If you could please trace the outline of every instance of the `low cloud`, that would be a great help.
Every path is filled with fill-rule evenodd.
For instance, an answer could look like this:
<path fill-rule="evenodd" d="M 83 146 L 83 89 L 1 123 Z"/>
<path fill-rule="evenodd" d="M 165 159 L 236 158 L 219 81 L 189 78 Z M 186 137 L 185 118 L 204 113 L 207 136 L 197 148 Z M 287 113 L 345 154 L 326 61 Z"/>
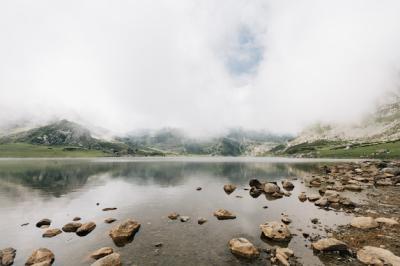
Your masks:
<path fill-rule="evenodd" d="M 335 121 L 346 121 L 354 119 L 373 108 L 379 98 L 398 87 L 400 55 L 400 17 L 398 13 L 400 1 L 262 1 L 228 0 L 122 1 L 114 2 L 99 0 L 77 1 L 1 1 L 0 11 L 0 126 L 18 120 L 45 122 L 50 119 L 65 118 L 102 127 L 121 133 L 143 128 L 179 127 L 198 134 L 214 133 L 229 127 L 240 126 L 247 128 L 295 133 L 308 124 L 318 120 Z"/>

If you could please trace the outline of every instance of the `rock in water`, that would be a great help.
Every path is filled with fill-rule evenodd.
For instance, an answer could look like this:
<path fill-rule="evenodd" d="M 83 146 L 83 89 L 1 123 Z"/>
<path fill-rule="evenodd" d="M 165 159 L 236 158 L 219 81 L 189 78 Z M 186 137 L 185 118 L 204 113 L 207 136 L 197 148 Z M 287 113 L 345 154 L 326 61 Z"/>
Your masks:
<path fill-rule="evenodd" d="M 200 217 L 198 220 L 198 224 L 201 225 L 207 222 L 207 219 Z"/>
<path fill-rule="evenodd" d="M 180 221 L 183 222 L 188 222 L 190 219 L 190 217 L 188 216 L 180 216 Z"/>
<path fill-rule="evenodd" d="M 179 216 L 179 214 L 175 212 L 170 214 L 169 213 L 168 218 L 172 220 L 176 220 Z"/>
<path fill-rule="evenodd" d="M 229 241 L 229 247 L 232 253 L 239 256 L 249 258 L 253 258 L 258 257 L 260 253 L 259 252 L 257 248 L 248 240 L 244 238 L 234 238 Z"/>
<path fill-rule="evenodd" d="M 220 209 L 214 212 L 214 216 L 217 217 L 218 220 L 222 220 L 235 219 L 236 217 L 237 216 L 227 210 L 224 209 Z"/>
<path fill-rule="evenodd" d="M 114 252 L 112 248 L 110 247 L 104 247 L 102 248 L 101 248 L 97 250 L 92 253 L 91 253 L 90 257 L 94 259 L 96 259 L 96 260 L 111 254 Z"/>
<path fill-rule="evenodd" d="M 94 222 L 87 222 L 89 223 L 85 223 L 80 227 L 76 230 L 76 234 L 79 236 L 85 236 L 89 234 L 89 233 L 95 229 L 96 225 Z"/>
<path fill-rule="evenodd" d="M 267 183 L 265 184 L 264 185 L 264 191 L 265 193 L 270 194 L 279 193 L 280 191 L 279 185 L 278 187 L 275 183 Z"/>
<path fill-rule="evenodd" d="M 303 202 L 307 200 L 307 196 L 303 191 L 298 197 L 301 202 Z"/>
<path fill-rule="evenodd" d="M 73 221 L 78 221 L 82 219 L 79 217 L 75 217 L 74 216 Z"/>
<path fill-rule="evenodd" d="M 276 250 L 276 254 L 275 256 L 278 261 L 283 265 L 286 266 L 290 266 L 290 263 L 288 261 L 289 257 L 293 256 L 294 254 L 294 253 L 291 249 L 287 248 L 277 248 Z"/>
<path fill-rule="evenodd" d="M 391 265 L 395 266 L 396 265 L 400 265 L 400 257 L 396 256 L 390 251 L 385 249 L 369 246 L 365 246 L 357 252 L 357 259 L 361 262 L 367 265 Z"/>
<path fill-rule="evenodd" d="M 236 187 L 235 185 L 231 184 L 225 184 L 223 188 L 226 193 L 229 194 L 230 194 L 235 191 Z"/>
<path fill-rule="evenodd" d="M 16 250 L 13 248 L 9 247 L 2 250 L 0 250 L 0 265 L 3 266 L 9 266 L 13 264 L 16 254 Z"/>
<path fill-rule="evenodd" d="M 117 246 L 121 247 L 129 243 L 134 239 L 134 235 L 138 232 L 141 225 L 137 221 L 130 219 L 127 220 L 117 225 L 111 229 L 109 234 L 112 239 Z"/>
<path fill-rule="evenodd" d="M 311 244 L 314 250 L 320 251 L 322 252 L 341 251 L 347 251 L 347 246 L 345 243 L 334 238 L 327 238 L 319 240 L 318 241 Z"/>
<path fill-rule="evenodd" d="M 264 236 L 270 239 L 277 241 L 287 241 L 291 239 L 291 233 L 288 227 L 284 223 L 280 222 L 272 221 L 274 222 L 268 222 L 264 224 L 260 225 L 260 227 Z"/>
<path fill-rule="evenodd" d="M 115 207 L 109 207 L 107 208 L 103 208 L 102 211 L 110 211 L 118 209 Z"/>
<path fill-rule="evenodd" d="M 62 228 L 62 230 L 65 232 L 76 232 L 78 228 L 82 226 L 82 224 L 78 222 L 72 222 L 65 224 Z"/>
<path fill-rule="evenodd" d="M 26 266 L 37 265 L 43 266 L 47 265 L 51 265 L 54 261 L 55 258 L 53 252 L 46 248 L 40 248 L 36 250 L 35 250 L 28 259 L 25 264 Z"/>
<path fill-rule="evenodd" d="M 44 219 L 43 219 L 36 223 L 36 227 L 41 228 L 43 226 L 50 226 L 51 222 L 51 220 L 46 218 Z"/>
<path fill-rule="evenodd" d="M 293 190 L 294 188 L 294 184 L 288 180 L 283 180 L 282 183 L 282 187 L 287 190 Z"/>
<path fill-rule="evenodd" d="M 111 254 L 106 256 L 98 260 L 91 264 L 91 266 L 120 266 L 122 265 L 120 257 L 121 256 L 117 253 L 113 253 Z"/>
<path fill-rule="evenodd" d="M 108 218 L 104 220 L 104 222 L 109 224 L 114 222 L 117 220 L 114 218 Z"/>
<path fill-rule="evenodd" d="M 375 219 L 371 217 L 355 217 L 351 222 L 351 226 L 361 229 L 368 229 L 377 228 L 379 225 L 377 221 L 375 221 Z"/>
<path fill-rule="evenodd" d="M 61 234 L 63 232 L 60 229 L 56 228 L 54 229 L 48 229 L 43 233 L 42 237 L 46 238 L 50 238 L 59 235 L 57 234 Z"/>

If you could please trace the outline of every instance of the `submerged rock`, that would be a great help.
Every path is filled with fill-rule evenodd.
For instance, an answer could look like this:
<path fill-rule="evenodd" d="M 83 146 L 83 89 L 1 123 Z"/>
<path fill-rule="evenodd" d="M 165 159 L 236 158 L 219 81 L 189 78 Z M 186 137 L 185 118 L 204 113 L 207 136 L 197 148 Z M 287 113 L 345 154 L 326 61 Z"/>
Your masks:
<path fill-rule="evenodd" d="M 235 185 L 231 184 L 227 184 L 223 186 L 224 191 L 228 194 L 232 194 L 230 193 L 234 192 L 237 187 Z"/>
<path fill-rule="evenodd" d="M 51 222 L 51 220 L 46 218 L 44 219 L 43 219 L 36 223 L 36 227 L 41 228 L 44 226 L 48 226 L 46 227 L 50 226 Z"/>
<path fill-rule="evenodd" d="M 109 224 L 114 222 L 118 219 L 112 218 L 108 218 L 104 220 L 104 222 Z"/>
<path fill-rule="evenodd" d="M 354 227 L 361 229 L 368 229 L 377 228 L 379 225 L 377 221 L 375 221 L 375 219 L 371 217 L 356 217 L 350 222 L 351 226 Z"/>
<path fill-rule="evenodd" d="M 104 247 L 102 248 L 101 248 L 91 253 L 90 257 L 94 259 L 96 259 L 96 260 L 111 254 L 114 252 L 112 248 L 110 247 Z"/>
<path fill-rule="evenodd" d="M 62 228 L 62 230 L 65 232 L 76 232 L 78 228 L 82 226 L 82 224 L 78 222 L 72 222 L 65 224 Z"/>
<path fill-rule="evenodd" d="M 122 265 L 120 257 L 121 256 L 117 253 L 113 253 L 111 254 L 106 256 L 98 260 L 91 264 L 91 266 L 120 266 Z"/>
<path fill-rule="evenodd" d="M 311 244 L 314 250 L 325 252 L 338 251 L 347 251 L 347 246 L 345 243 L 334 238 L 326 238 L 324 239 L 318 240 L 318 241 Z"/>
<path fill-rule="evenodd" d="M 13 248 L 9 247 L 2 250 L 0 250 L 0 265 L 3 266 L 9 266 L 13 264 L 16 254 L 16 250 Z"/>
<path fill-rule="evenodd" d="M 207 222 L 207 219 L 200 217 L 198 220 L 198 224 L 201 225 Z"/>
<path fill-rule="evenodd" d="M 50 238 L 59 235 L 57 234 L 61 234 L 63 232 L 60 229 L 56 228 L 52 229 L 47 229 L 42 235 L 42 237 L 46 238 Z"/>
<path fill-rule="evenodd" d="M 95 229 L 96 225 L 94 222 L 83 223 L 76 231 L 76 234 L 79 236 L 85 236 L 89 234 L 89 233 Z"/>
<path fill-rule="evenodd" d="M 289 229 L 285 223 L 279 222 L 274 221 L 272 222 L 268 222 L 264 224 L 260 225 L 260 227 L 264 236 L 270 239 L 278 241 L 287 241 L 291 239 L 291 233 Z"/>
<path fill-rule="evenodd" d="M 107 208 L 103 208 L 102 211 L 108 211 L 117 210 L 117 208 L 115 207 L 109 207 Z"/>
<path fill-rule="evenodd" d="M 36 250 L 35 250 L 28 259 L 25 264 L 26 266 L 30 266 L 32 265 L 36 266 L 36 265 L 40 266 L 51 265 L 54 261 L 55 257 L 53 253 L 53 252 L 46 248 L 40 248 Z"/>
<path fill-rule="evenodd" d="M 109 234 L 112 239 L 117 246 L 121 247 L 128 243 L 130 243 L 134 238 L 135 234 L 139 231 L 140 227 L 140 223 L 134 220 L 130 219 L 127 220 L 117 225 L 111 229 Z"/>
<path fill-rule="evenodd" d="M 220 209 L 214 212 L 214 216 L 217 217 L 218 220 L 220 220 L 235 219 L 236 217 L 236 215 L 235 215 L 229 211 L 224 209 Z"/>
<path fill-rule="evenodd" d="M 394 255 L 391 251 L 381 248 L 374 247 L 370 246 L 365 246 L 357 252 L 357 259 L 361 262 L 367 265 L 391 265 L 395 266 L 396 265 L 400 265 L 400 257 Z"/>
<path fill-rule="evenodd" d="M 249 258 L 253 258 L 258 257 L 260 253 L 259 252 L 257 248 L 248 240 L 244 238 L 235 238 L 230 240 L 228 244 L 231 252 L 236 255 L 243 257 Z"/>
<path fill-rule="evenodd" d="M 172 220 L 176 220 L 179 216 L 179 214 L 175 212 L 170 214 L 169 213 L 168 218 Z"/>

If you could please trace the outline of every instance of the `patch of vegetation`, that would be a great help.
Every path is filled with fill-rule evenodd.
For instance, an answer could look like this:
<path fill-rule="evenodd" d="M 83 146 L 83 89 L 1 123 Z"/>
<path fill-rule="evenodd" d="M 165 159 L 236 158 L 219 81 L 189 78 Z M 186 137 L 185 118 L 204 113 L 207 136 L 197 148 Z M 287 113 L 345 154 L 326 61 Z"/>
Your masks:
<path fill-rule="evenodd" d="M 44 158 L 51 157 L 94 157 L 111 156 L 111 155 L 100 150 L 90 150 L 81 148 L 64 146 L 56 146 L 38 145 L 23 143 L 11 143 L 7 144 L 0 144 L 0 157 L 12 157 L 19 158 L 40 157 Z"/>

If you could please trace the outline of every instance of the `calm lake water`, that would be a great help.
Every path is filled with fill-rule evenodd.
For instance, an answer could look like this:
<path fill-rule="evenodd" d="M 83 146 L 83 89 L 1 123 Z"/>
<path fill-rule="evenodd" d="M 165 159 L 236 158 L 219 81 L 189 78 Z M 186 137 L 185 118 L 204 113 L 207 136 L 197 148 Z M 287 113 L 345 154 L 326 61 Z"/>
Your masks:
<path fill-rule="evenodd" d="M 235 237 L 245 237 L 261 249 L 274 247 L 275 243 L 262 240 L 259 225 L 268 221 L 281 220 L 281 213 L 286 213 L 293 221 L 289 227 L 295 235 L 288 245 L 304 265 L 323 265 L 320 258 L 314 255 L 300 231 L 324 235 L 323 226 L 333 226 L 348 223 L 351 217 L 343 213 L 319 209 L 310 202 L 301 203 L 297 197 L 300 192 L 315 193 L 316 189 L 307 188 L 300 182 L 302 176 L 309 176 L 312 169 L 325 162 L 321 161 L 269 158 L 142 158 L 136 159 L 71 159 L 67 160 L 47 159 L 0 159 L 0 249 L 10 246 L 18 250 L 14 265 L 23 265 L 34 249 L 45 247 L 53 251 L 56 259 L 54 265 L 90 265 L 93 261 L 87 257 L 90 252 L 105 246 L 113 247 L 115 251 L 120 253 L 124 265 L 266 265 L 266 253 L 262 253 L 259 259 L 252 261 L 241 260 L 232 255 L 227 246 L 228 241 Z M 279 181 L 288 177 L 299 177 L 291 196 L 271 201 L 262 196 L 253 199 L 245 189 L 252 178 L 268 181 Z M 93 232 L 82 238 L 73 233 L 63 233 L 53 238 L 42 238 L 43 229 L 35 228 L 36 222 L 43 218 L 50 218 L 52 222 L 51 228 L 60 228 L 77 216 L 82 217 L 82 222 L 93 221 L 98 225 Z M 111 217 L 118 219 L 132 218 L 140 222 L 142 226 L 132 242 L 123 247 L 116 247 L 108 234 L 109 229 L 116 224 L 105 224 L 104 219 Z M 238 215 L 236 220 L 219 221 L 213 216 L 213 212 L 221 207 L 227 209 Z M 171 211 L 192 217 L 189 222 L 171 221 L 166 217 Z M 223 184 L 232 183 L 239 187 L 229 196 L 223 191 Z M 322 221 L 322 227 L 313 228 L 310 219 L 317 217 Z M 205 217 L 209 221 L 201 226 L 197 224 L 197 217 Z M 118 207 L 116 211 L 102 212 L 104 207 Z M 160 249 L 153 246 L 159 242 L 164 243 Z M 196 191 L 196 187 L 202 187 L 202 191 Z M 20 226 L 26 222 L 30 225 Z"/>

